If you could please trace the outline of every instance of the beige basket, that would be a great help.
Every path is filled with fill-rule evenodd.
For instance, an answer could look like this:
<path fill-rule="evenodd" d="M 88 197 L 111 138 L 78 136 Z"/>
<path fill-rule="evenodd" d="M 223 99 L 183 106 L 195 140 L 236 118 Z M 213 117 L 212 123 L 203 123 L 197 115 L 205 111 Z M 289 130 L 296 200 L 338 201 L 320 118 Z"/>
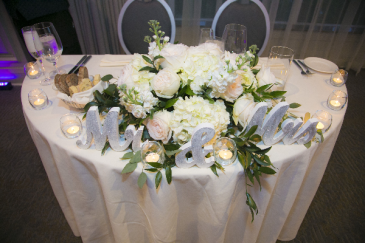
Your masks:
<path fill-rule="evenodd" d="M 74 108 L 79 109 L 83 109 L 85 106 L 85 104 L 80 104 L 70 101 L 72 102 L 62 99 L 63 101 L 64 102 L 68 105 Z"/>

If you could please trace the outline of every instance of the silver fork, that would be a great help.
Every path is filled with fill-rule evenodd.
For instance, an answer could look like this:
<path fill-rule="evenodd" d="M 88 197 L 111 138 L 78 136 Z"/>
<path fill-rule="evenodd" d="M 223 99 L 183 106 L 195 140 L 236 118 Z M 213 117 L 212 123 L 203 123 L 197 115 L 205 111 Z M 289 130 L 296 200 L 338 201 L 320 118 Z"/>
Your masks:
<path fill-rule="evenodd" d="M 314 73 L 310 72 L 308 66 L 303 63 L 302 61 L 298 60 L 297 60 L 305 69 L 306 67 L 306 73 L 308 74 L 312 74 Z"/>
<path fill-rule="evenodd" d="M 298 62 L 294 59 L 293 58 L 293 62 L 301 69 L 301 74 L 303 75 L 307 75 L 307 73 L 303 70 L 302 66 L 300 66 Z"/>

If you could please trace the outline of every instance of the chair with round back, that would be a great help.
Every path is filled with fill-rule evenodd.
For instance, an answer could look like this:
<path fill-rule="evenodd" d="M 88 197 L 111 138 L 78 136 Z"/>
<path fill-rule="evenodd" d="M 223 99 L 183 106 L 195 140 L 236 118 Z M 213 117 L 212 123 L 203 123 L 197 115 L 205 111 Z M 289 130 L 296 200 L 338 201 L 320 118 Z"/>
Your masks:
<path fill-rule="evenodd" d="M 258 56 L 260 56 L 266 47 L 269 38 L 270 32 L 270 22 L 268 13 L 264 5 L 258 0 L 251 0 L 247 3 L 240 3 L 236 0 L 227 0 L 219 9 L 216 14 L 213 21 L 212 28 L 216 36 L 222 36 L 226 24 L 234 23 L 239 24 L 246 26 L 247 30 L 247 48 L 255 43 L 259 49 Z"/>
<path fill-rule="evenodd" d="M 176 30 L 175 20 L 171 10 L 167 3 L 162 0 L 128 0 L 123 6 L 119 15 L 118 22 L 118 36 L 122 47 L 126 54 L 131 54 L 135 53 L 146 54 L 148 53 L 148 43 L 144 42 L 144 38 L 147 34 L 152 37 L 153 33 L 149 31 L 150 27 L 148 24 L 148 20 L 156 20 L 160 22 L 161 30 L 165 32 L 165 36 L 170 36 L 170 43 L 174 42 Z"/>

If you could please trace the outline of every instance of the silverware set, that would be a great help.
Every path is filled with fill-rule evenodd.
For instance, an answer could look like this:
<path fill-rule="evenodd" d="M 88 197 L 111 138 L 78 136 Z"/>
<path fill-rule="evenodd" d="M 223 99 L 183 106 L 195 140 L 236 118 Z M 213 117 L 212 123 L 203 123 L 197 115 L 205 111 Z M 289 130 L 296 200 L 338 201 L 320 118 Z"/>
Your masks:
<path fill-rule="evenodd" d="M 86 56 L 83 56 L 77 64 L 70 70 L 68 74 L 75 73 L 77 74 L 79 70 L 80 67 L 85 65 L 92 57 L 90 54 L 90 56 L 84 55 Z"/>
<path fill-rule="evenodd" d="M 310 75 L 315 73 L 310 72 L 309 68 L 307 68 L 309 67 L 305 65 L 302 61 L 293 59 L 293 61 L 301 70 L 301 74 L 304 75 Z M 307 70 L 304 70 L 305 69 Z"/>

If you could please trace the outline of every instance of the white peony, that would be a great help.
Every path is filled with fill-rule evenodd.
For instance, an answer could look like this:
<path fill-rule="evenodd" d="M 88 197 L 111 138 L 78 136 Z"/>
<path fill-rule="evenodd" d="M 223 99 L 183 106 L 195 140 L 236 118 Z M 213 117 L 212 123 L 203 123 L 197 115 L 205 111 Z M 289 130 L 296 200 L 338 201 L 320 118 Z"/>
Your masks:
<path fill-rule="evenodd" d="M 221 56 L 223 53 L 220 47 L 215 43 L 202 43 L 204 44 L 199 45 L 204 47 L 206 51 L 212 54 L 217 56 Z"/>
<path fill-rule="evenodd" d="M 259 72 L 258 74 L 257 72 L 256 78 L 258 82 L 259 87 L 264 86 L 262 85 L 272 84 L 276 83 L 276 79 L 274 74 L 270 71 L 270 67 L 265 67 L 263 66 Z"/>
<path fill-rule="evenodd" d="M 161 49 L 160 55 L 164 57 L 164 59 L 160 65 L 164 68 L 169 68 L 175 71 L 175 72 L 179 71 L 182 67 L 187 57 L 187 54 L 188 46 L 181 44 L 175 44 L 167 43 L 162 50 Z"/>
<path fill-rule="evenodd" d="M 244 130 L 248 124 L 248 120 L 252 110 L 253 110 L 256 104 L 255 104 L 253 96 L 250 94 L 244 94 L 243 96 L 236 100 L 236 101 L 233 108 L 233 119 L 236 125 L 237 125 L 238 121 L 242 126 Z"/>
<path fill-rule="evenodd" d="M 226 90 L 222 96 L 224 99 L 230 102 L 232 102 L 238 98 L 243 92 L 243 88 L 241 84 L 241 80 L 237 78 L 236 77 L 236 81 L 233 83 L 227 86 Z"/>
<path fill-rule="evenodd" d="M 219 137 L 219 133 L 226 131 L 228 125 L 230 121 L 229 118 L 229 114 L 226 110 L 226 108 L 223 101 L 219 100 L 214 103 L 215 104 L 210 104 L 209 101 L 205 100 L 201 97 L 194 96 L 190 98 L 186 97 L 185 100 L 180 97 L 178 101 L 174 105 L 173 117 L 170 124 L 171 128 L 173 131 L 173 137 L 174 141 L 180 143 L 178 144 L 183 144 L 189 141 L 191 137 L 193 131 L 196 126 L 202 123 L 209 123 L 213 124 L 216 132 L 216 137 Z"/>
<path fill-rule="evenodd" d="M 257 87 L 257 81 L 254 74 L 253 73 L 250 68 L 248 68 L 244 70 L 237 70 L 236 73 L 238 75 L 236 80 L 237 82 L 237 79 L 240 80 L 241 84 L 243 84 L 248 87 L 250 87 L 252 83 L 253 85 L 253 87 Z"/>
<path fill-rule="evenodd" d="M 151 137 L 156 140 L 160 140 L 164 143 L 166 144 L 169 140 L 171 138 L 172 132 L 170 128 L 170 122 L 172 118 L 172 113 L 165 110 L 158 112 L 154 114 L 153 119 L 148 119 L 147 124 L 146 126 Z"/>
<path fill-rule="evenodd" d="M 172 98 L 173 96 L 178 90 L 180 86 L 180 78 L 172 69 L 166 68 L 162 70 L 153 78 L 153 79 L 151 83 L 152 88 L 156 93 L 157 96 L 164 98 Z"/>
<path fill-rule="evenodd" d="M 134 82 L 132 78 L 133 72 L 133 67 L 131 63 L 128 64 L 122 67 L 120 76 L 117 83 L 118 83 L 118 86 L 120 86 L 124 84 L 126 84 L 128 89 L 132 89 L 130 88 L 134 87 Z"/>

